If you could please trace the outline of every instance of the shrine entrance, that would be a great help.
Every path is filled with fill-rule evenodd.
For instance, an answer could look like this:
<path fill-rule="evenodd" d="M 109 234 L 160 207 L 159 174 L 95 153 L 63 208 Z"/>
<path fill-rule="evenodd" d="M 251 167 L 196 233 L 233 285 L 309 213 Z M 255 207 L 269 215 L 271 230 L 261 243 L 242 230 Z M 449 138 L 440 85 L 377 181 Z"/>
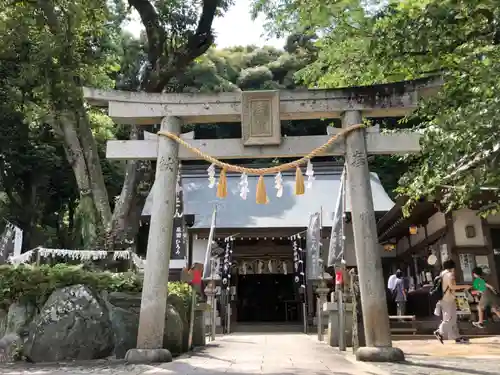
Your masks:
<path fill-rule="evenodd" d="M 84 96 L 89 103 L 108 107 L 110 116 L 116 123 L 152 125 L 161 123 L 161 131 L 145 140 L 107 141 L 107 157 L 111 159 L 129 159 L 156 160 L 155 185 L 138 332 L 136 356 L 155 358 L 162 353 L 170 256 L 170 252 L 164 250 L 172 247 L 176 190 L 180 160 L 206 160 L 210 166 L 208 171 L 210 186 L 217 187 L 214 197 L 224 199 L 229 194 L 238 194 L 228 189 L 226 172 L 235 172 L 241 175 L 239 195 L 245 200 L 249 192 L 254 196 L 253 201 L 263 212 L 271 199 L 287 199 L 280 173 L 289 170 L 295 171 L 294 195 L 303 195 L 308 185 L 304 180 L 302 167 L 312 184 L 312 159 L 317 156 L 345 156 L 347 181 L 346 194 L 354 198 L 347 203 L 350 207 L 357 266 L 359 277 L 366 346 L 383 348 L 376 352 L 385 358 L 389 352 L 394 360 L 404 360 L 403 353 L 392 348 L 375 217 L 368 162 L 368 154 L 405 154 L 420 151 L 419 134 L 404 133 L 380 134 L 377 126 L 366 129 L 364 119 L 403 117 L 417 107 L 421 98 L 435 93 L 442 81 L 433 78 L 364 87 L 353 87 L 328 90 L 288 91 L 252 91 L 206 94 L 154 94 L 84 89 Z M 241 121 L 242 139 L 193 139 L 193 134 L 180 134 L 182 124 L 228 123 Z M 282 137 L 281 120 L 330 119 L 341 118 L 342 130 L 328 126 L 323 136 Z M 296 159 L 292 162 L 263 169 L 248 168 L 229 164 L 228 159 Z M 273 179 L 276 190 L 274 196 L 266 189 L 265 176 Z M 254 191 L 249 190 L 248 175 L 257 175 L 258 181 Z M 356 353 L 373 359 L 373 350 L 360 350 Z M 209 291 L 214 297 L 214 284 Z M 194 220 L 211 220 L 205 217 Z"/>
<path fill-rule="evenodd" d="M 271 322 L 278 323 L 300 323 L 299 316 L 299 305 L 300 301 L 296 298 L 297 293 L 297 289 L 295 285 L 293 275 L 273 274 L 253 274 L 249 275 L 239 275 L 237 281 L 237 293 L 238 297 L 237 310 L 237 317 L 236 321 L 239 323 L 267 323 Z"/>

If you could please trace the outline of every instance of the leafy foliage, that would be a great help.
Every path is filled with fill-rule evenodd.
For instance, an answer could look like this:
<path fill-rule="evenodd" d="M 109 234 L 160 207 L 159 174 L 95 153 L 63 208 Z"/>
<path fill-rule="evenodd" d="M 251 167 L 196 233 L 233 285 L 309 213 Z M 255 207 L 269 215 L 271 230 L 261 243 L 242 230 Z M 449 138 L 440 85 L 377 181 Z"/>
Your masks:
<path fill-rule="evenodd" d="M 142 289 L 142 281 L 139 275 L 133 272 L 121 273 L 87 271 L 80 266 L 70 266 L 63 264 L 53 266 L 21 266 L 17 267 L 7 266 L 0 266 L 0 300 L 3 307 L 8 306 L 12 303 L 19 301 L 32 303 L 39 307 L 43 304 L 54 290 L 64 287 L 83 283 L 96 291 L 139 293 Z M 189 285 L 178 282 L 169 282 L 169 294 L 178 296 L 184 301 L 189 301 L 191 289 Z"/>
<path fill-rule="evenodd" d="M 440 74 L 445 84 L 437 95 L 421 102 L 420 109 L 409 119 L 419 124 L 414 127 L 423 134 L 422 155 L 401 158 L 412 166 L 400 181 L 399 193 L 410 198 L 406 207 L 410 209 L 420 198 L 439 199 L 446 210 L 479 204 L 484 213 L 498 210 L 500 176 L 498 167 L 500 148 L 497 135 L 500 130 L 499 84 L 500 22 L 500 3 L 495 0 L 418 0 L 390 1 L 381 5 L 371 1 L 335 0 L 302 2 L 294 0 L 257 0 L 254 11 L 265 13 L 275 24 L 274 29 L 289 30 L 298 25 L 323 36 L 315 43 L 319 50 L 315 61 L 297 73 L 296 77 L 310 86 L 331 87 L 369 84 L 419 78 Z"/>
<path fill-rule="evenodd" d="M 80 196 L 78 185 L 73 172 L 65 154 L 64 141 L 38 111 L 45 111 L 50 99 L 45 78 L 36 84 L 43 85 L 37 98 L 24 98 L 12 93 L 26 91 L 19 65 L 0 59 L 0 73 L 13 83 L 0 88 L 0 117 L 5 124 L 0 133 L 0 144 L 4 152 L 0 164 L 6 171 L 0 178 L 1 189 L 4 193 L 0 207 L 0 214 L 20 226 L 25 232 L 25 250 L 41 244 L 57 248 L 90 248 L 100 229 L 93 203 L 89 196 Z M 287 42 L 286 51 L 270 47 L 243 46 L 226 49 L 209 48 L 205 54 L 184 67 L 184 74 L 172 78 L 164 89 L 170 92 L 213 92 L 236 91 L 244 89 L 291 89 L 299 87 L 294 79 L 294 73 L 306 66 L 314 54 L 313 47 L 308 38 L 295 34 Z M 147 59 L 148 48 L 145 36 L 137 38 L 109 26 L 111 30 L 99 41 L 101 52 L 109 57 L 94 62 L 101 65 L 101 73 L 95 72 L 95 79 L 101 79 L 100 85 L 108 86 L 114 84 L 117 89 L 136 90 L 140 85 L 141 70 Z M 128 139 L 130 135 L 130 125 L 115 125 L 102 109 L 90 107 L 85 110 L 97 151 L 110 206 L 116 210 L 126 171 L 122 162 L 112 162 L 105 160 L 105 143 L 109 138 Z M 284 135 L 324 134 L 325 121 L 307 125 L 299 121 L 286 121 L 284 125 Z M 240 136 L 238 126 L 219 126 L 215 124 L 197 125 L 197 134 L 203 138 Z M 136 191 L 134 205 L 141 208 L 141 200 L 148 196 L 150 185 L 145 177 L 141 182 L 141 188 Z M 21 72 L 35 69 L 38 75 L 44 68 L 38 65 L 37 57 L 24 56 Z M 33 30 L 34 35 L 26 38 L 26 43 L 38 43 Z M 20 41 L 7 39 L 12 46 Z M 95 81 L 89 81 L 84 84 L 95 85 Z M 106 60 L 109 68 L 102 67 Z M 114 14 L 107 14 L 110 20 Z M 150 170 L 143 165 L 145 172 Z M 55 52 L 48 49 L 47 54 Z M 105 77 L 100 78 L 103 71 Z"/>

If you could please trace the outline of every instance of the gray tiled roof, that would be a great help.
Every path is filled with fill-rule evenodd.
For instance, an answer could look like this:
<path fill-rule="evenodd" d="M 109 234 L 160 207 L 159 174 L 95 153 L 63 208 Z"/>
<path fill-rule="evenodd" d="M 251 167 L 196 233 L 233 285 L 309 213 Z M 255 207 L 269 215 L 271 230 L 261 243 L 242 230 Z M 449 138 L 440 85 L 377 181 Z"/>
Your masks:
<path fill-rule="evenodd" d="M 323 226 L 327 227 L 331 226 L 334 207 L 339 190 L 341 174 L 339 170 L 327 172 L 316 172 L 312 188 L 307 190 L 303 196 L 295 196 L 294 192 L 295 180 L 294 174 L 283 174 L 283 182 L 284 190 L 282 198 L 277 198 L 274 186 L 274 175 L 264 176 L 267 192 L 270 202 L 265 205 L 258 205 L 255 201 L 255 194 L 258 176 L 248 176 L 249 188 L 250 192 L 246 200 L 240 199 L 238 186 L 239 180 L 239 175 L 228 175 L 228 196 L 224 199 L 216 199 L 216 188 L 209 189 L 207 174 L 183 176 L 185 214 L 195 214 L 195 223 L 193 228 L 202 229 L 210 227 L 211 217 L 214 203 L 218 203 L 217 228 L 280 228 L 307 227 L 310 215 L 322 209 L 323 215 Z M 374 206 L 376 212 L 387 212 L 394 206 L 394 202 L 390 199 L 375 173 L 371 173 L 371 183 Z M 149 216 L 152 204 L 152 196 L 150 192 L 143 210 L 143 216 Z M 346 208 L 350 211 L 350 198 L 347 191 Z"/>

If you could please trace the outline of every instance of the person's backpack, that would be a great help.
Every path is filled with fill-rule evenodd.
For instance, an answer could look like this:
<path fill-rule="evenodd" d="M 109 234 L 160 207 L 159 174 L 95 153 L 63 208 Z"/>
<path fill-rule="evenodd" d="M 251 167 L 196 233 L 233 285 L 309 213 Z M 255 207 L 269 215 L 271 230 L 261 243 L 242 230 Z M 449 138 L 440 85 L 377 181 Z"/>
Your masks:
<path fill-rule="evenodd" d="M 434 279 L 434 282 L 432 288 L 431 288 L 429 293 L 433 299 L 440 301 L 443 297 L 444 295 L 442 287 L 443 287 L 443 280 L 441 274 Z"/>

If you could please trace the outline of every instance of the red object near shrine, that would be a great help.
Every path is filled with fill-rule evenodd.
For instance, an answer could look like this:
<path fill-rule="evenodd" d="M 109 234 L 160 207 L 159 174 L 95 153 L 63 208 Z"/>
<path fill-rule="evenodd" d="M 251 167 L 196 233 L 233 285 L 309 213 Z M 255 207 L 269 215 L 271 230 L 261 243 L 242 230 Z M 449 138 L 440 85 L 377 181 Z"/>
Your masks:
<path fill-rule="evenodd" d="M 202 275 L 201 271 L 197 270 L 192 270 L 192 284 L 195 285 L 200 285 L 202 281 Z"/>
<path fill-rule="evenodd" d="M 341 271 L 336 271 L 335 276 L 335 281 L 336 285 L 342 285 L 343 283 L 343 272 Z"/>

